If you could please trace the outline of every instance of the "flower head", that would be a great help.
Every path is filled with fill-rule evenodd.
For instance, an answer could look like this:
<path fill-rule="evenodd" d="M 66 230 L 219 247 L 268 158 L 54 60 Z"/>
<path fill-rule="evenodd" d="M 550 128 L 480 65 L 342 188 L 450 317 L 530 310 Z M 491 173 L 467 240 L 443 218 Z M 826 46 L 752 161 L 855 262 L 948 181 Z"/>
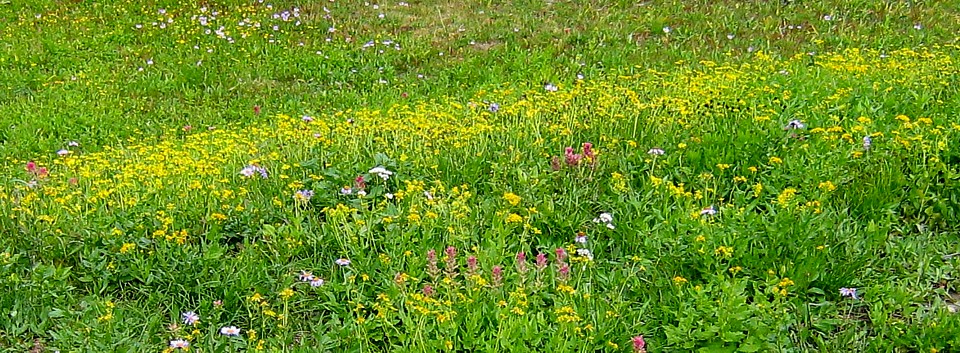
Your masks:
<path fill-rule="evenodd" d="M 62 157 L 65 156 L 69 155 L 72 152 L 66 149 L 62 149 L 58 151 L 57 150 L 57 155 Z"/>
<path fill-rule="evenodd" d="M 872 138 L 868 135 L 866 136 L 864 136 L 862 140 L 863 142 L 863 148 L 864 150 L 868 150 L 871 148 L 872 144 Z"/>
<path fill-rule="evenodd" d="M 310 285 L 313 287 L 319 287 L 323 285 L 324 284 L 324 280 L 322 278 L 316 277 L 311 280 L 310 281 Z"/>
<path fill-rule="evenodd" d="M 575 238 L 575 242 L 582 244 L 586 244 L 587 242 L 587 237 L 585 233 L 581 232 L 578 232 Z"/>
<path fill-rule="evenodd" d="M 187 312 L 182 313 L 181 318 L 182 316 L 183 323 L 187 325 L 194 325 L 198 322 L 199 322 L 200 317 L 195 312 L 191 311 L 187 311 Z"/>
<path fill-rule="evenodd" d="M 294 195 L 294 199 L 298 201 L 305 202 L 309 201 L 314 195 L 314 191 L 310 190 L 298 190 Z"/>
<path fill-rule="evenodd" d="M 351 260 L 344 258 L 340 258 L 336 260 L 335 259 L 335 264 L 340 266 L 343 267 L 349 266 L 351 264 Z"/>
<path fill-rule="evenodd" d="M 633 349 L 635 353 L 645 352 L 645 341 L 642 335 L 640 335 L 632 338 Z"/>
<path fill-rule="evenodd" d="M 241 330 L 238 328 L 234 326 L 225 326 L 220 329 L 220 334 L 233 337 L 239 336 Z"/>
<path fill-rule="evenodd" d="M 171 340 L 169 343 L 169 347 L 172 349 L 188 349 L 190 345 L 191 344 L 187 341 L 182 339 L 174 339 L 176 340 Z"/>
<path fill-rule="evenodd" d="M 839 289 L 840 295 L 843 297 L 849 297 L 855 299 L 859 299 L 857 295 L 857 289 L 855 288 L 848 288 L 844 287 Z"/>
<path fill-rule="evenodd" d="M 315 277 L 311 272 L 305 271 L 301 271 L 299 278 L 301 281 L 306 282 L 311 281 L 315 279 Z"/>
<path fill-rule="evenodd" d="M 373 168 L 368 171 L 368 174 L 372 174 L 377 176 L 384 180 L 387 180 L 394 173 L 381 166 L 378 166 Z"/>
<path fill-rule="evenodd" d="M 661 156 L 665 154 L 665 151 L 662 149 L 655 147 L 648 150 L 647 153 L 648 154 L 656 156 Z"/>
<path fill-rule="evenodd" d="M 488 107 L 488 110 L 493 113 L 497 113 L 498 112 L 500 108 L 499 104 L 495 103 L 490 103 Z"/>
<path fill-rule="evenodd" d="M 268 177 L 268 172 L 264 168 L 257 166 L 253 165 L 249 165 L 240 170 L 240 174 L 245 177 L 251 177 L 258 174 L 264 179 Z"/>

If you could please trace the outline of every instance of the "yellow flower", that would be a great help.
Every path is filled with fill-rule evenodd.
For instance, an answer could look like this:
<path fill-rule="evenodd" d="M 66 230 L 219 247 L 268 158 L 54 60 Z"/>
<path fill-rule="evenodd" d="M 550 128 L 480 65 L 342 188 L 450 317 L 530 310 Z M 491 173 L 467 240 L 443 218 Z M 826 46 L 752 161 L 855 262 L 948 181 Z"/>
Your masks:
<path fill-rule="evenodd" d="M 279 295 L 282 299 L 286 300 L 293 296 L 294 295 L 294 291 L 290 288 L 286 288 L 280 292 Z"/>
<path fill-rule="evenodd" d="M 516 206 L 522 201 L 521 197 L 513 193 L 509 192 L 508 192 L 503 195 L 503 198 L 512 206 Z"/>
<path fill-rule="evenodd" d="M 832 191 L 836 190 L 837 187 L 830 181 L 827 181 L 819 183 L 818 188 L 828 191 Z"/>
<path fill-rule="evenodd" d="M 673 278 L 673 282 L 678 285 L 680 285 L 688 282 L 689 281 L 685 278 L 680 276 L 676 276 Z"/>
<path fill-rule="evenodd" d="M 517 214 L 514 213 L 510 213 L 506 218 L 506 222 L 509 223 L 519 223 L 523 222 L 523 217 Z"/>
<path fill-rule="evenodd" d="M 135 249 L 136 247 L 137 246 L 133 243 L 124 243 L 119 250 L 119 252 L 123 254 L 126 253 L 127 253 Z"/>
<path fill-rule="evenodd" d="M 769 157 L 769 163 L 772 164 L 781 164 L 784 162 L 778 157 Z"/>

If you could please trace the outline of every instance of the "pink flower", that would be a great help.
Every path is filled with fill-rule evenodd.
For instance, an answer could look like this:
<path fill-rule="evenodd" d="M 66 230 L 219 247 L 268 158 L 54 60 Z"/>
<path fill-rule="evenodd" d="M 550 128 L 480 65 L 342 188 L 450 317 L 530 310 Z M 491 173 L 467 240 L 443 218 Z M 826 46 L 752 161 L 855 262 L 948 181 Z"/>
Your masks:
<path fill-rule="evenodd" d="M 547 259 L 546 255 L 542 253 L 538 253 L 536 257 L 536 266 L 539 270 L 543 270 L 547 265 Z"/>
<path fill-rule="evenodd" d="M 527 269 L 526 268 L 526 256 L 525 252 L 520 251 L 522 252 L 517 253 L 516 258 L 516 265 L 519 273 L 525 273 Z"/>
<path fill-rule="evenodd" d="M 434 289 L 428 284 L 423 287 L 422 291 L 424 295 L 429 297 L 433 295 L 434 291 Z"/>
<path fill-rule="evenodd" d="M 355 182 L 355 188 L 361 190 L 365 189 L 366 186 L 365 181 L 363 175 L 358 175 L 360 176 L 357 176 L 354 182 Z"/>
<path fill-rule="evenodd" d="M 565 158 L 567 165 L 572 166 L 577 166 L 582 158 L 583 158 L 583 156 L 579 154 L 575 154 L 573 148 L 571 147 L 566 147 L 565 150 Z"/>
<path fill-rule="evenodd" d="M 593 150 L 592 149 L 592 143 L 587 142 L 582 144 L 583 156 L 592 161 L 595 159 L 595 154 Z"/>
<path fill-rule="evenodd" d="M 560 277 L 559 279 L 564 282 L 568 279 L 569 279 L 570 273 L 570 269 L 568 265 L 564 264 L 560 267 L 559 271 Z"/>
<path fill-rule="evenodd" d="M 476 273 L 478 268 L 477 262 L 477 258 L 474 256 L 470 256 L 467 260 L 468 270 L 472 273 Z"/>
<path fill-rule="evenodd" d="M 566 251 L 562 248 L 557 248 L 555 251 L 558 262 L 562 263 L 566 260 L 567 255 Z"/>
<path fill-rule="evenodd" d="M 638 353 L 642 353 L 646 352 L 645 349 L 645 343 L 644 339 L 642 335 L 639 335 L 632 338 L 633 348 L 634 352 Z"/>
<path fill-rule="evenodd" d="M 503 268 L 498 265 L 493 267 L 492 272 L 492 276 L 494 284 L 494 285 L 498 285 L 501 283 L 503 276 Z"/>
<path fill-rule="evenodd" d="M 259 105 L 255 105 L 253 108 L 255 115 L 259 115 L 261 112 L 261 107 Z"/>

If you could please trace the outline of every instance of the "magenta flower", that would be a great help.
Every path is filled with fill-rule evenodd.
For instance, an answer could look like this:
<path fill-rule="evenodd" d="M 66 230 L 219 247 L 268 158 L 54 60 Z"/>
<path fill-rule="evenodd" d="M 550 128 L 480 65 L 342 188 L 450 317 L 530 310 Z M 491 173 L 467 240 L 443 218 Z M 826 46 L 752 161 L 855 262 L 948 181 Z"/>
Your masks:
<path fill-rule="evenodd" d="M 539 270 L 543 270 L 547 265 L 547 259 L 546 255 L 542 253 L 538 253 L 536 257 L 536 266 Z"/>
<path fill-rule="evenodd" d="M 635 353 L 645 353 L 645 341 L 642 335 L 639 335 L 632 338 L 633 349 Z"/>

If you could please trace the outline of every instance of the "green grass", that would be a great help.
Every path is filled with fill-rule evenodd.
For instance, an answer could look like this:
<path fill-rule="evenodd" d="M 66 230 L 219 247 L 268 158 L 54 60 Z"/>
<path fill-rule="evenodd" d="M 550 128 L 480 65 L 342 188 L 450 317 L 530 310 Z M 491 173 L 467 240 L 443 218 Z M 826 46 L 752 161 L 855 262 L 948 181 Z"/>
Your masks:
<path fill-rule="evenodd" d="M 412 1 L 401 3 L 323 2 L 106 2 L 0 2 L 0 232 L 0 351 L 157 351 L 183 338 L 197 351 L 633 351 L 631 338 L 643 335 L 647 351 L 818 351 L 947 352 L 960 349 L 957 282 L 960 160 L 958 11 L 957 2 L 836 1 L 808 2 Z M 315 287 L 301 277 L 305 271 L 325 282 Z M 386 180 L 370 169 L 379 165 L 394 173 Z M 221 335 L 224 326 L 238 326 L 240 337 Z M 199 323 L 184 323 L 182 313 L 197 312 Z M 604 212 L 613 215 L 610 227 L 598 220 Z M 842 295 L 841 288 L 856 288 L 856 298 Z"/>

